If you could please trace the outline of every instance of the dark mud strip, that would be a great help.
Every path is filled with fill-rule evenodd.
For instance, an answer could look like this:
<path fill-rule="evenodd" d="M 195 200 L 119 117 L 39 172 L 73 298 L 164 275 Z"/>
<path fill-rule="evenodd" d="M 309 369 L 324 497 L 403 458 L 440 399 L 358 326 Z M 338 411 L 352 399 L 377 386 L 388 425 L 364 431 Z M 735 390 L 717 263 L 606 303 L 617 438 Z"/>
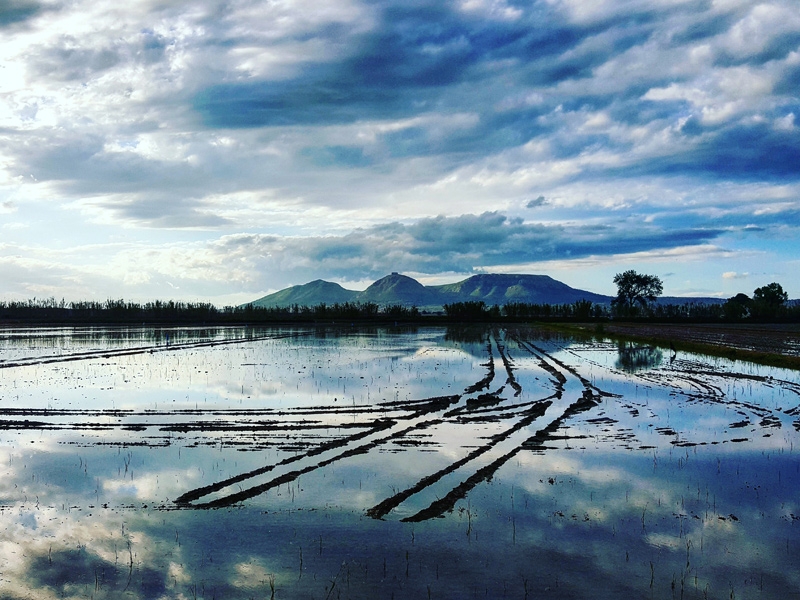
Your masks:
<path fill-rule="evenodd" d="M 197 508 L 212 508 L 230 505 L 255 496 L 283 483 L 291 481 L 304 474 L 346 457 L 365 452 L 372 448 L 403 435 L 410 431 L 430 426 L 435 422 L 431 421 L 418 424 L 400 432 L 355 448 L 330 459 L 305 468 L 287 473 L 266 483 L 235 494 L 206 503 L 190 505 L 194 501 L 232 485 L 267 473 L 279 466 L 283 466 L 366 437 L 395 425 L 397 421 L 385 421 L 386 426 L 322 445 L 309 452 L 288 458 L 273 465 L 269 465 L 207 486 L 186 492 L 175 500 L 176 505 Z M 411 415 L 405 416 L 401 420 L 416 418 L 432 412 L 445 410 L 448 406 L 460 400 L 461 395 L 427 399 L 418 403 L 413 401 L 394 403 L 383 403 L 378 406 L 407 407 L 417 411 Z M 490 339 L 487 343 L 488 362 L 484 364 L 488 369 L 488 373 L 484 378 L 467 388 L 468 393 L 487 388 L 494 378 L 494 363 Z"/>
<path fill-rule="evenodd" d="M 522 448 L 533 451 L 543 451 L 545 442 L 549 440 L 566 439 L 572 439 L 568 436 L 558 436 L 554 434 L 567 420 L 581 413 L 592 409 L 598 405 L 598 397 L 593 395 L 590 390 L 585 390 L 583 396 L 577 401 L 569 406 L 562 415 L 553 421 L 535 435 L 527 440 L 522 444 Z"/>
<path fill-rule="evenodd" d="M 63 417 L 67 416 L 90 417 L 115 417 L 122 418 L 127 417 L 180 416 L 220 416 L 227 417 L 244 416 L 248 417 L 259 416 L 273 416 L 277 417 L 300 416 L 322 414 L 359 414 L 379 412 L 383 413 L 387 412 L 386 408 L 365 407 L 361 408 L 333 407 L 306 407 L 295 409 L 201 409 L 158 410 L 148 409 L 137 411 L 129 409 L 78 409 L 26 408 L 0 408 L 0 416 L 40 416 Z M 417 404 L 406 408 L 418 408 Z M 431 403 L 430 399 L 424 403 Z"/>
<path fill-rule="evenodd" d="M 387 419 L 375 421 L 372 428 L 357 434 L 324 443 L 304 453 L 290 457 L 272 465 L 268 465 L 185 493 L 175 500 L 175 504 L 188 506 L 192 502 L 212 493 L 219 491 L 230 485 L 265 474 L 280 466 L 284 466 L 360 440 L 373 434 L 389 429 L 397 424 L 396 420 Z M 251 488 L 233 496 L 237 498 L 228 502 L 230 496 L 213 501 L 192 506 L 196 508 L 208 508 L 224 506 L 258 495 L 271 488 L 294 479 L 302 474 L 315 470 L 342 458 L 359 453 L 364 448 L 369 449 L 415 429 L 426 427 L 439 422 L 434 420 L 405 429 L 400 432 L 364 445 L 303 469 L 290 472 L 262 485 Z M 403 416 L 403 420 L 419 417 L 444 408 L 459 400 L 459 395 L 428 398 L 419 411 L 407 416 Z"/>
<path fill-rule="evenodd" d="M 285 431 L 320 429 L 346 429 L 372 427 L 374 431 L 382 431 L 385 427 L 375 428 L 375 422 L 347 423 L 332 425 L 322 422 L 310 422 L 290 423 L 277 421 L 267 422 L 246 423 L 244 424 L 195 421 L 189 423 L 179 423 L 161 426 L 158 430 L 167 432 L 172 431 L 184 433 L 194 431 Z M 443 410 L 458 400 L 461 396 L 444 396 L 428 399 L 422 404 L 413 406 L 417 409 L 414 413 L 402 417 L 402 419 L 411 419 L 422 416 L 432 412 Z M 362 413 L 383 411 L 359 410 L 343 410 L 341 413 L 346 414 L 353 412 Z M 393 424 L 397 422 L 393 420 L 387 421 Z M 310 452 L 307 456 L 313 456 Z M 339 410 L 334 413 L 340 414 Z"/>
<path fill-rule="evenodd" d="M 595 394 L 605 397 L 620 397 L 619 395 L 602 390 L 593 384 L 579 373 L 573 368 L 549 354 L 543 349 L 538 347 L 530 341 L 524 341 L 514 337 L 513 339 L 523 348 L 540 359 L 540 365 L 545 369 L 557 376 L 562 384 L 566 382 L 564 375 L 544 361 L 545 356 L 557 365 L 577 378 L 584 386 L 588 390 L 592 390 Z"/>
<path fill-rule="evenodd" d="M 110 416 L 123 417 L 139 415 L 143 415 L 144 413 L 136 413 L 132 410 L 124 409 L 93 410 L 89 409 L 51 409 L 47 408 L 43 409 L 23 408 L 4 408 L 0 410 L 0 415 L 19 416 Z"/>
<path fill-rule="evenodd" d="M 220 490 L 226 487 L 269 472 L 280 466 L 290 464 L 309 456 L 313 456 L 364 438 L 372 434 L 392 427 L 396 422 L 389 420 L 380 420 L 373 424 L 373 428 L 353 435 L 323 443 L 303 454 L 289 457 L 277 463 L 256 469 L 203 487 L 188 491 L 177 498 L 174 502 L 179 505 L 186 505 L 202 497 Z"/>
<path fill-rule="evenodd" d="M 445 409 L 459 398 L 454 395 L 414 401 L 381 404 L 377 407 L 351 408 L 327 407 L 312 407 L 285 410 L 265 409 L 239 410 L 221 410 L 183 409 L 164 411 L 147 409 L 143 411 L 124 409 L 98 410 L 94 409 L 6 408 L 0 409 L 0 429 L 58 429 L 79 430 L 83 427 L 89 428 L 93 425 L 75 422 L 59 423 L 19 418 L 23 417 L 54 418 L 76 417 L 87 418 L 96 417 L 115 418 L 118 422 L 103 424 L 107 428 L 135 429 L 142 431 L 149 428 L 158 428 L 162 431 L 258 431 L 327 428 L 371 427 L 374 422 L 343 424 L 334 426 L 317 421 L 294 422 L 282 420 L 237 422 L 193 420 L 187 423 L 176 423 L 130 422 L 122 419 L 141 418 L 193 416 L 218 417 L 303 417 L 315 415 L 364 415 L 376 413 L 385 414 L 388 408 L 395 410 L 415 411 L 412 416 Z M 2 417 L 16 417 L 11 419 L 2 419 Z"/>
<path fill-rule="evenodd" d="M 275 422 L 267 423 L 237 423 L 199 422 L 193 422 L 160 426 L 158 430 L 164 432 L 170 432 L 185 433 L 205 431 L 212 432 L 277 432 L 282 431 L 291 432 L 296 431 L 365 428 L 373 428 L 370 430 L 381 430 L 374 427 L 374 422 L 349 423 L 332 426 L 323 422 L 311 423 L 279 423 Z"/>
<path fill-rule="evenodd" d="M 543 442 L 551 433 L 556 431 L 565 420 L 578 413 L 595 407 L 597 403 L 595 395 L 587 389 L 581 399 L 569 406 L 563 414 L 522 444 L 477 471 L 472 475 L 442 498 L 435 501 L 428 507 L 409 517 L 400 520 L 404 522 L 419 522 L 440 517 L 454 509 L 456 502 L 466 497 L 469 492 L 482 482 L 490 480 L 496 471 L 521 450 L 541 446 Z M 536 418 L 530 420 L 529 425 Z"/>
<path fill-rule="evenodd" d="M 446 396 L 436 397 L 418 401 L 406 401 L 381 403 L 377 406 L 391 406 L 397 409 L 404 409 L 408 411 L 415 411 L 411 416 L 406 418 L 412 418 L 436 411 L 443 410 L 460 399 L 461 395 L 452 395 Z"/>
<path fill-rule="evenodd" d="M 543 415 L 551 404 L 551 400 L 539 401 L 538 406 L 526 411 L 526 417 L 504 432 L 493 437 L 491 442 L 473 451 L 463 458 L 432 474 L 423 478 L 414 485 L 392 496 L 366 511 L 367 516 L 377 519 L 381 519 L 391 511 L 413 495 L 418 493 L 461 467 L 477 458 L 520 429 L 529 425 L 537 418 Z"/>
<path fill-rule="evenodd" d="M 93 423 L 89 422 L 73 423 L 56 423 L 50 422 L 14 419 L 0 420 L 0 430 L 72 430 L 76 431 L 97 429 L 112 430 L 118 429 L 136 431 L 145 431 L 152 428 L 156 428 L 162 432 L 176 432 L 180 433 L 201 432 L 289 432 L 307 430 L 330 430 L 362 428 L 369 428 L 374 426 L 374 422 L 361 422 L 343 423 L 336 426 L 321 422 L 299 422 L 295 423 L 276 421 L 265 422 L 261 421 L 240 423 L 234 422 L 204 421 L 194 421 L 187 423 L 175 423 L 168 425 L 153 423 Z"/>
<path fill-rule="evenodd" d="M 484 378 L 465 389 L 465 393 L 468 394 L 474 393 L 486 389 L 488 389 L 495 376 L 494 358 L 493 357 L 491 340 L 487 340 L 487 344 L 488 362 L 481 365 L 488 367 L 488 373 Z"/>
<path fill-rule="evenodd" d="M 191 508 L 202 509 L 221 508 L 231 506 L 262 494 L 271 489 L 295 480 L 302 475 L 327 466 L 342 459 L 364 454 L 385 443 L 393 440 L 402 438 L 412 431 L 422 429 L 443 423 L 438 418 L 406 428 L 391 435 L 348 450 L 340 454 L 312 465 L 286 473 L 260 485 L 208 502 L 191 505 Z M 305 454 L 302 458 L 310 454 Z"/>
<path fill-rule="evenodd" d="M 53 356 L 55 355 L 22 359 L 12 362 L 0 362 L 0 369 L 78 361 L 102 358 L 110 358 L 160 352 L 167 352 L 198 348 L 203 348 L 246 343 L 260 341 L 281 339 L 311 335 L 311 332 L 294 332 L 289 334 L 247 337 L 223 340 L 216 340 L 169 345 L 145 346 L 115 350 L 108 350 L 85 352 Z"/>
<path fill-rule="evenodd" d="M 475 487 L 479 484 L 490 479 L 499 468 L 520 451 L 521 447 L 517 447 L 488 465 L 484 466 L 473 474 L 468 479 L 452 490 L 444 497 L 437 500 L 427 508 L 409 517 L 400 520 L 404 522 L 419 522 L 443 516 L 445 512 L 451 512 L 458 501 L 464 498 Z"/>
<path fill-rule="evenodd" d="M 554 397 L 554 395 L 549 397 L 515 404 L 505 404 L 499 408 L 492 408 L 476 409 L 469 411 L 468 417 L 457 416 L 459 421 L 463 419 L 468 420 L 473 420 L 487 416 L 491 417 L 495 416 L 507 418 L 520 414 L 526 409 L 537 404 L 543 400 L 547 400 Z"/>
<path fill-rule="evenodd" d="M 480 394 L 476 397 L 467 399 L 466 404 L 466 410 L 470 412 L 485 407 L 490 407 L 495 406 L 501 402 L 502 402 L 502 398 L 498 395 L 499 393 L 487 394 Z M 452 411 L 447 416 L 453 416 L 460 413 L 456 411 Z"/>
<path fill-rule="evenodd" d="M 563 387 L 567 380 L 564 374 L 544 360 L 545 352 L 538 349 L 535 351 L 531 348 L 532 344 L 527 344 L 515 336 L 508 334 L 509 338 L 514 340 L 519 346 L 535 356 L 539 359 L 539 366 L 554 377 L 557 388 L 558 398 L 562 397 L 559 392 L 563 393 Z"/>
<path fill-rule="evenodd" d="M 486 413 L 487 411 L 508 410 L 505 406 L 500 409 L 492 408 L 504 401 L 501 395 L 506 385 L 504 385 L 493 392 L 481 394 L 473 398 L 468 398 L 464 406 L 458 407 L 443 415 L 447 418 L 455 417 L 466 412 L 473 413 L 477 412 Z M 500 337 L 498 332 L 494 332 L 493 336 L 507 373 L 507 381 L 515 390 L 515 397 L 519 396 L 523 388 L 518 384 L 513 373 L 513 369 L 505 354 L 504 347 L 499 341 Z M 478 390 L 488 388 L 495 375 L 494 361 L 491 352 L 491 337 L 487 349 L 489 356 L 489 375 L 481 381 L 467 389 L 468 394 L 471 389 L 473 393 Z"/>
<path fill-rule="evenodd" d="M 515 391 L 514 397 L 518 397 L 522 392 L 522 387 L 516 380 L 511 363 L 508 356 L 504 345 L 500 343 L 498 334 L 497 338 L 497 342 L 498 351 L 507 373 L 507 382 Z"/>

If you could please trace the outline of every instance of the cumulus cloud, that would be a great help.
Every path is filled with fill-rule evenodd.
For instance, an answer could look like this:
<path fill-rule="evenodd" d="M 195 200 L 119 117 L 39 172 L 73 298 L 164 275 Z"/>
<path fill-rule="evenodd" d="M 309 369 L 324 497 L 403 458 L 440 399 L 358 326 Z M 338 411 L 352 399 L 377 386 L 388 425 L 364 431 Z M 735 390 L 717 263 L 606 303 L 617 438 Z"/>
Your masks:
<path fill-rule="evenodd" d="M 191 241 L 208 245 L 241 234 L 286 240 L 274 256 L 325 276 L 324 264 L 343 277 L 366 278 L 394 261 L 425 274 L 597 254 L 618 256 L 655 247 L 706 243 L 727 230 L 729 243 L 748 238 L 752 244 L 777 227 L 797 228 L 800 143 L 796 130 L 800 73 L 800 21 L 793 0 L 723 3 L 615 1 L 590 3 L 567 0 L 519 5 L 502 1 L 453 3 L 350 0 L 313 8 L 253 2 L 128 3 L 15 0 L 0 7 L 0 219 L 14 211 L 14 222 L 25 223 L 26 206 L 78 209 L 94 245 L 131 230 L 143 245 L 163 252 Z M 457 228 L 469 229 L 474 218 L 486 229 L 459 239 Z M 504 237 L 496 248 L 478 241 L 494 231 Z M 541 228 L 525 221 L 525 209 L 535 209 Z M 438 246 L 421 233 L 427 230 L 443 236 Z M 393 240 L 394 251 L 376 241 L 380 235 Z M 327 235 L 348 241 L 326 247 Z M 503 215 L 501 226 L 483 214 Z M 553 233 L 568 230 L 571 240 Z"/>
<path fill-rule="evenodd" d="M 496 213 L 428 218 L 407 224 L 392 222 L 355 230 L 343 235 L 291 237 L 249 233 L 226 235 L 210 243 L 188 245 L 165 250 L 136 248 L 122 252 L 116 259 L 129 277 L 139 277 L 144 281 L 170 281 L 191 288 L 235 285 L 239 289 L 258 290 L 300 283 L 318 278 L 354 281 L 381 277 L 392 271 L 434 274 L 445 272 L 469 274 L 477 270 L 516 263 L 531 263 L 620 252 L 638 252 L 705 243 L 721 234 L 716 230 L 663 231 L 657 228 L 635 230 L 622 226 L 571 226 L 528 223 Z"/>

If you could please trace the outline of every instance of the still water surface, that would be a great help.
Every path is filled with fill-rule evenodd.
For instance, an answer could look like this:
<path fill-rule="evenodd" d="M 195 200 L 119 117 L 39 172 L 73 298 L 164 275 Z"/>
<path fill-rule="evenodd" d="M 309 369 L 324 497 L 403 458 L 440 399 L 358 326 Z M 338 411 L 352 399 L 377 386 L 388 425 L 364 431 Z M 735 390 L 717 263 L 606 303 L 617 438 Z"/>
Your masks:
<path fill-rule="evenodd" d="M 0 598 L 605 598 L 800 598 L 800 375 L 796 372 L 598 339 L 578 340 L 530 328 L 464 329 L 42 328 L 0 330 Z"/>

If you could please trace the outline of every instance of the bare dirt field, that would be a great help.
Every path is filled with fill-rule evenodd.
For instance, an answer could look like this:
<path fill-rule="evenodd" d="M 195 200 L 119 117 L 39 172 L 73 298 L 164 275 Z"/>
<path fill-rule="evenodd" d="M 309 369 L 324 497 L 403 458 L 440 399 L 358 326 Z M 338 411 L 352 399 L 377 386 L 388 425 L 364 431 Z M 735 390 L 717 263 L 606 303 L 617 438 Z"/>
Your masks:
<path fill-rule="evenodd" d="M 604 323 L 601 330 L 607 334 L 641 339 L 666 344 L 672 343 L 678 349 L 700 350 L 705 349 L 736 357 L 736 356 L 770 364 L 778 362 L 783 366 L 800 366 L 800 324 L 673 324 L 651 323 Z M 586 324 L 578 327 L 586 331 L 597 331 L 597 324 Z"/>

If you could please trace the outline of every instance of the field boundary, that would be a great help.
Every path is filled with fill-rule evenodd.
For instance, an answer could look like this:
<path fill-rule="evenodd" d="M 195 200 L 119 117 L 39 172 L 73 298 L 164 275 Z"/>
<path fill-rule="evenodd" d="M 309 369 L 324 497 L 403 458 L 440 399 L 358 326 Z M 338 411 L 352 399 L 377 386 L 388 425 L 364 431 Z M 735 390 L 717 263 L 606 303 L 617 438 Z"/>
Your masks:
<path fill-rule="evenodd" d="M 776 350 L 746 348 L 736 342 L 735 337 L 745 332 L 750 336 L 761 338 L 765 346 L 775 339 L 776 333 L 793 339 L 800 345 L 800 331 L 795 328 L 777 328 L 773 326 L 749 325 L 745 328 L 732 326 L 716 326 L 712 328 L 704 324 L 682 324 L 678 325 L 653 323 L 556 323 L 542 322 L 540 326 L 554 331 L 597 338 L 607 338 L 619 341 L 642 342 L 663 348 L 703 354 L 736 360 L 741 360 L 769 366 L 800 370 L 800 356 Z M 704 331 L 723 336 L 727 333 L 732 339 L 724 341 L 698 341 Z"/>

